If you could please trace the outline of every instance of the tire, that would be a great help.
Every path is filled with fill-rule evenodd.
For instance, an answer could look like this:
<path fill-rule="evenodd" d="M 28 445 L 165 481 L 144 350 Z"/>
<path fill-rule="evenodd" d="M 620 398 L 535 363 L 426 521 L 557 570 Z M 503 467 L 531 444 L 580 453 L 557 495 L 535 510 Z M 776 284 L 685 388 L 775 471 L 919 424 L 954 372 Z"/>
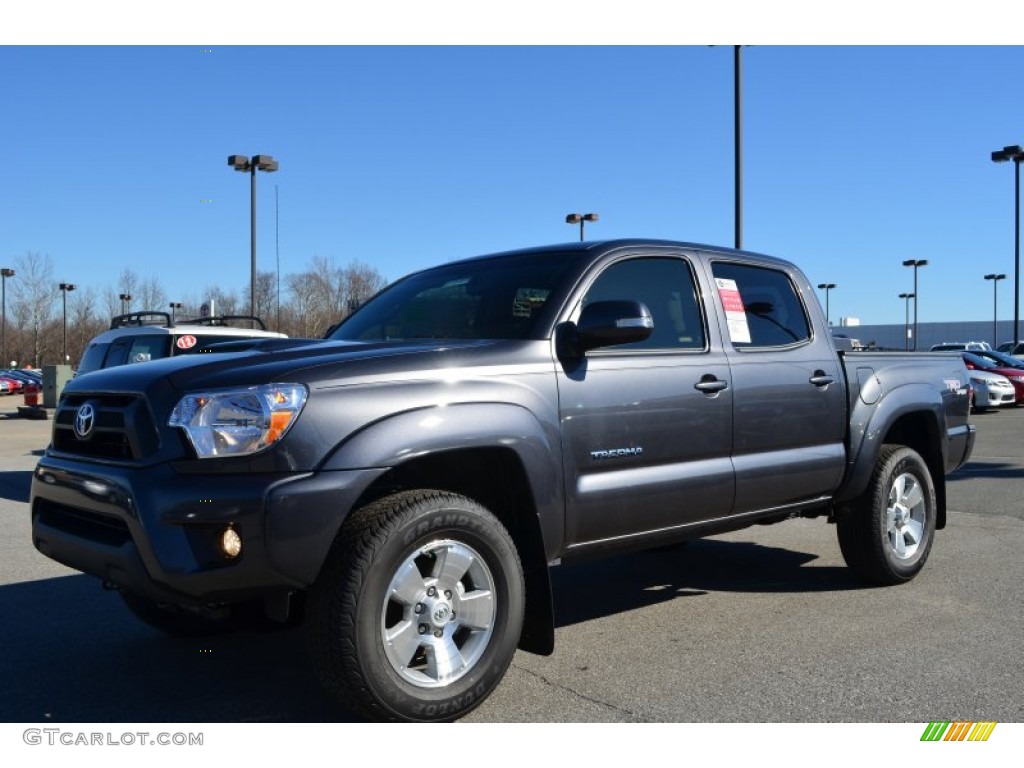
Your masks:
<path fill-rule="evenodd" d="M 386 497 L 353 512 L 342 527 L 307 603 L 307 631 L 311 661 L 322 686 L 344 706 L 373 720 L 425 722 L 450 721 L 461 717 L 483 702 L 502 680 L 516 649 L 523 624 L 525 593 L 521 564 L 513 541 L 501 523 L 486 508 L 462 496 L 436 491 L 408 491 Z"/>
<path fill-rule="evenodd" d="M 230 617 L 216 618 L 177 605 L 159 603 L 123 590 L 120 594 L 124 603 L 135 616 L 151 627 L 174 637 L 201 637 L 233 631 L 237 627 Z"/>
<path fill-rule="evenodd" d="M 846 564 L 865 582 L 881 585 L 892 585 L 910 581 L 922 569 L 929 555 L 935 532 L 937 503 L 934 485 L 929 469 L 919 454 L 908 447 L 897 445 L 884 445 L 880 452 L 868 486 L 860 497 L 840 510 L 837 519 L 837 530 L 840 547 Z"/>

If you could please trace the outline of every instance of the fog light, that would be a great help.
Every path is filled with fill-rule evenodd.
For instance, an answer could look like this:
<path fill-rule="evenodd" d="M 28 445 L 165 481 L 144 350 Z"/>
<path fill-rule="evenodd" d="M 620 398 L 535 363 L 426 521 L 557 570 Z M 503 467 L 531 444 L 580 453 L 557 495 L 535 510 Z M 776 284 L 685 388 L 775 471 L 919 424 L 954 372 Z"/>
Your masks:
<path fill-rule="evenodd" d="M 239 556 L 242 548 L 242 541 L 240 536 L 234 528 L 228 527 L 223 531 L 220 541 L 221 550 L 225 556 L 232 559 Z"/>

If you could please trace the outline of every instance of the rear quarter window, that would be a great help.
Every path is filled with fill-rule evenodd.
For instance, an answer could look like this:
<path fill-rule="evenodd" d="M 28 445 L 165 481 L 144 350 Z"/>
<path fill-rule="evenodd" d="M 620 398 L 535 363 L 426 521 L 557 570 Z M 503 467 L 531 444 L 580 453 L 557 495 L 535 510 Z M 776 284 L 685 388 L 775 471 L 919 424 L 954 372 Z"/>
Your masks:
<path fill-rule="evenodd" d="M 123 336 L 111 342 L 110 349 L 103 366 L 105 368 L 113 367 L 130 363 L 145 362 L 169 356 L 170 336 L 153 334 Z"/>
<path fill-rule="evenodd" d="M 77 369 L 79 375 L 102 368 L 110 345 L 106 343 L 93 343 L 88 346 Z"/>

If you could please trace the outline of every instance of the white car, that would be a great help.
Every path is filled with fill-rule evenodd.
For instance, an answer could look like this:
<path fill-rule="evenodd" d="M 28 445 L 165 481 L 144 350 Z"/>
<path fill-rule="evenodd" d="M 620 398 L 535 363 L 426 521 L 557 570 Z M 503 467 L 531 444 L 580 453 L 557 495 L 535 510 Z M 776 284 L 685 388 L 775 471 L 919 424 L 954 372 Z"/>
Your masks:
<path fill-rule="evenodd" d="M 972 368 L 969 372 L 970 382 L 973 389 L 972 409 L 976 411 L 982 411 L 991 408 L 1014 405 L 1016 401 L 1015 388 L 1006 376 Z"/>
<path fill-rule="evenodd" d="M 223 342 L 265 338 L 288 338 L 285 334 L 267 331 L 261 319 L 248 316 L 217 316 L 175 321 L 166 312 L 140 312 L 114 317 L 111 322 L 111 329 L 95 337 L 86 348 L 77 371 L 77 376 L 100 369 L 132 363 L 144 362 L 171 356 L 205 351 L 211 345 Z"/>

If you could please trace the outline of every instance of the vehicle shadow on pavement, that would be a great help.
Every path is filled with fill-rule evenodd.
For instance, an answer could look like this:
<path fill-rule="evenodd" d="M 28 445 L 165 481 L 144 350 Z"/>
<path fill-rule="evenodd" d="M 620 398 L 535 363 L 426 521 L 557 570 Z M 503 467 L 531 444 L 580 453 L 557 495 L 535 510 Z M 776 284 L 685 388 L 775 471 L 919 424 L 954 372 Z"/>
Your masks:
<path fill-rule="evenodd" d="M 1019 479 L 1024 477 L 1024 469 L 1018 464 L 996 461 L 970 461 L 957 471 L 947 476 L 947 482 L 966 480 L 978 478 Z"/>
<path fill-rule="evenodd" d="M 33 470 L 21 470 L 19 471 L 0 471 L 0 499 L 4 499 L 19 502 L 27 503 L 30 498 L 30 489 Z"/>
<path fill-rule="evenodd" d="M 551 571 L 556 626 L 561 627 L 683 597 L 697 597 L 712 592 L 788 593 L 842 591 L 867 588 L 843 566 L 804 568 L 819 555 L 750 543 L 700 539 L 675 548 L 663 548 L 563 566 Z"/>
<path fill-rule="evenodd" d="M 320 688 L 308 666 L 301 630 L 288 629 L 266 634 L 241 632 L 200 639 L 174 639 L 148 628 L 127 611 L 116 592 L 103 591 L 97 578 L 77 575 L 0 586 L 0 614 L 5 617 L 0 633 L 0 675 L 5 693 L 0 699 L 0 722 L 50 723 L 103 722 L 153 723 L 172 722 L 358 722 L 357 718 L 338 708 Z"/>

